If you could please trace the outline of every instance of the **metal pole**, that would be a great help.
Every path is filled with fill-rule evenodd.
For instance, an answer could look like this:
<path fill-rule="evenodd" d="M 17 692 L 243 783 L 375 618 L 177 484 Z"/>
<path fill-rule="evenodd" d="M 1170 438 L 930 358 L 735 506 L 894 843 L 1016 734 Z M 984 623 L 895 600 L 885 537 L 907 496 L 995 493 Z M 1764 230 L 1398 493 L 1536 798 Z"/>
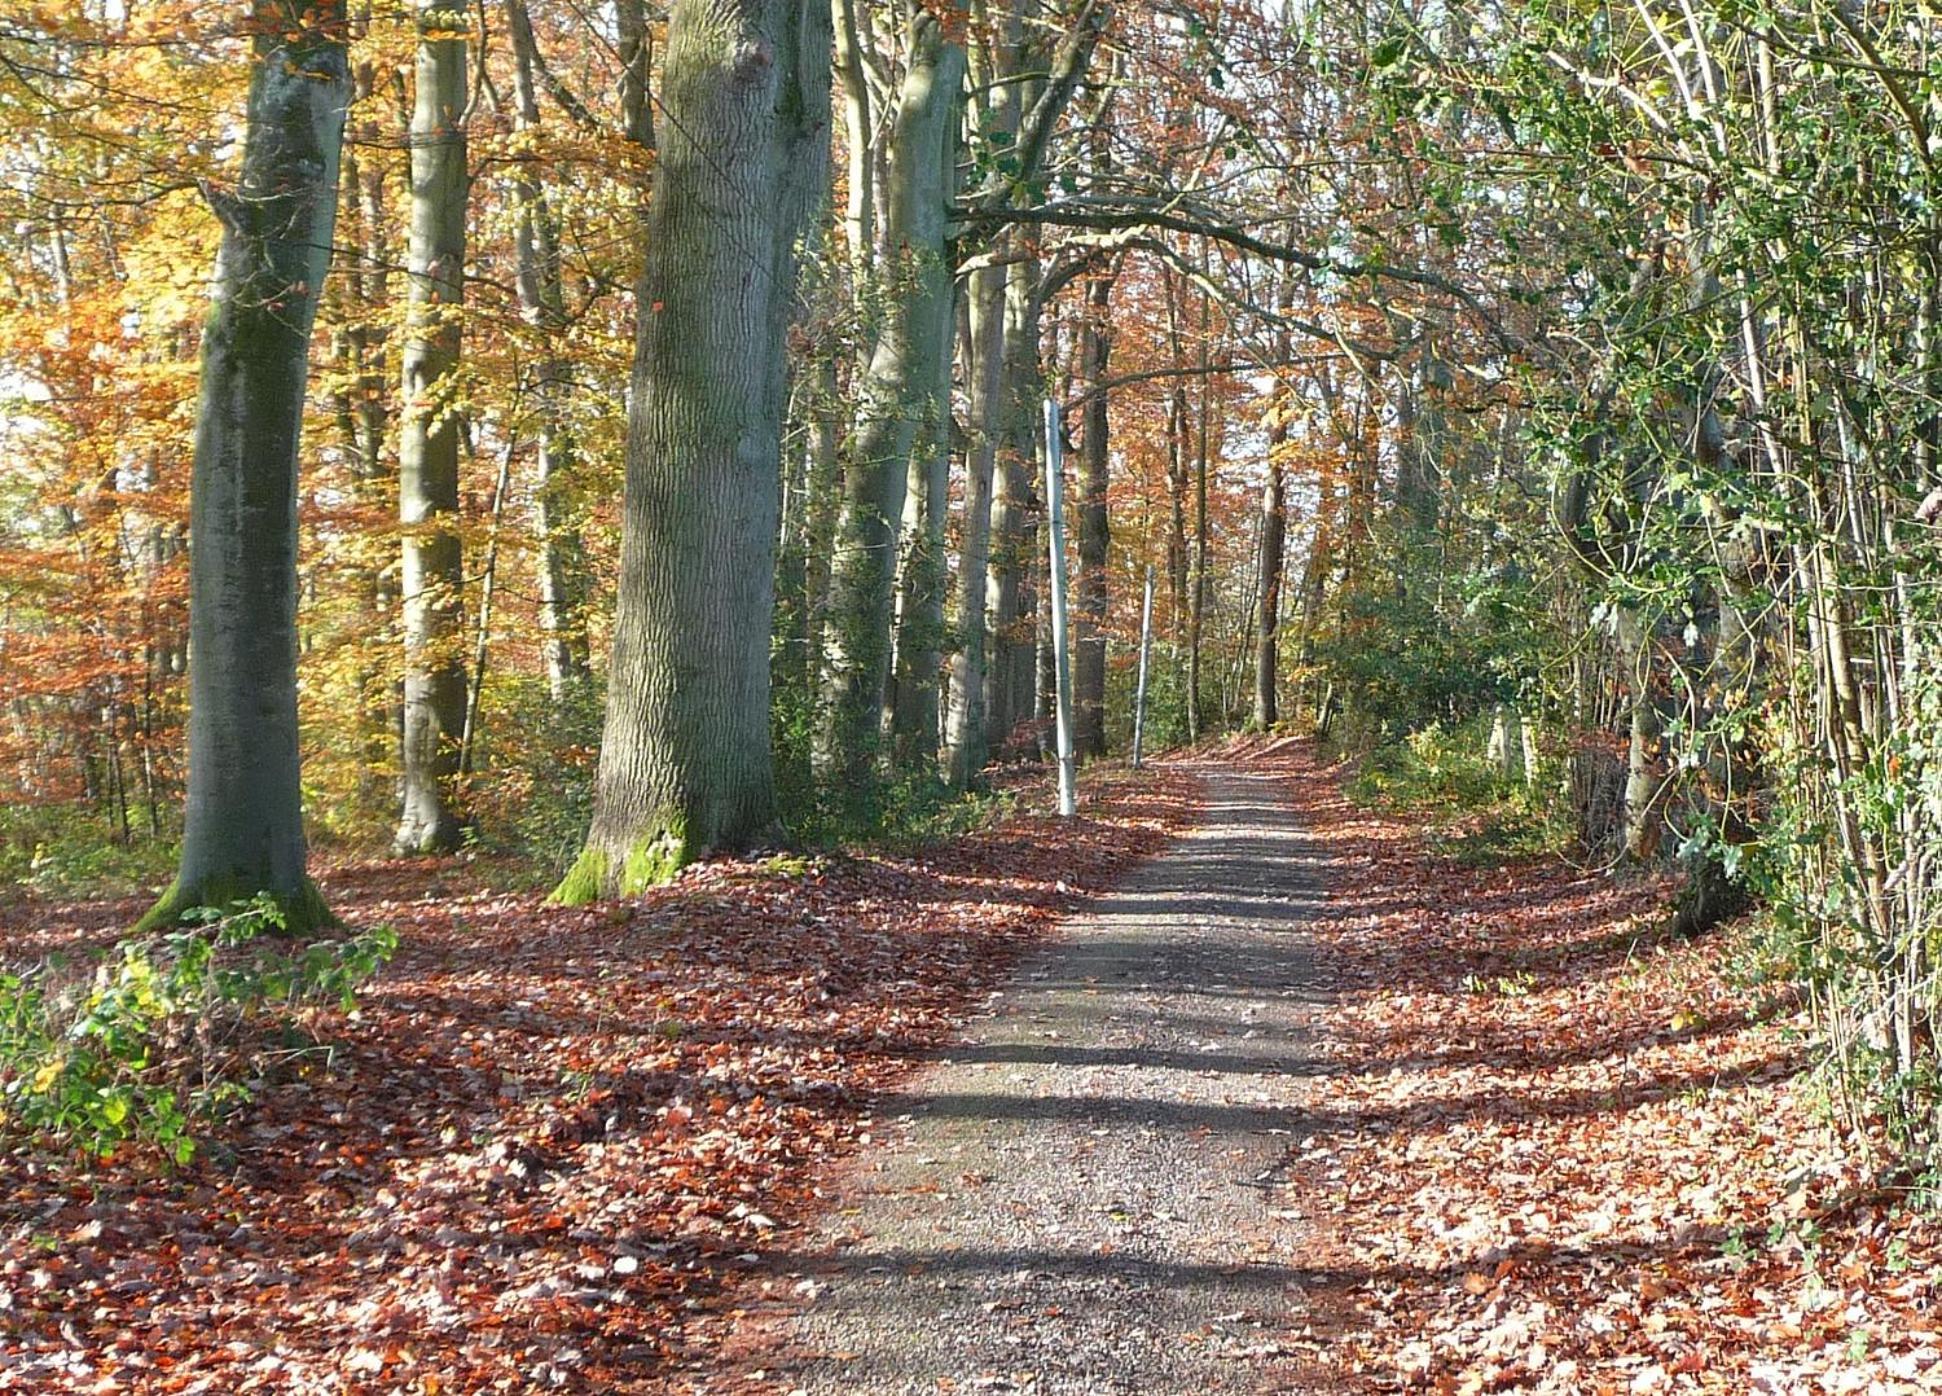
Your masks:
<path fill-rule="evenodd" d="M 1149 563 L 1146 570 L 1143 606 L 1131 760 L 1132 769 L 1138 770 L 1142 765 L 1144 717 L 1146 702 L 1154 589 L 1154 566 Z"/>
<path fill-rule="evenodd" d="M 1044 410 L 1046 441 L 1045 467 L 1048 517 L 1051 627 L 1056 680 L 1056 734 L 1060 815 L 1070 817 L 1076 814 L 1076 762 L 1074 754 L 1071 681 L 1066 632 L 1066 569 L 1062 490 L 1062 450 L 1058 404 L 1047 399 Z"/>

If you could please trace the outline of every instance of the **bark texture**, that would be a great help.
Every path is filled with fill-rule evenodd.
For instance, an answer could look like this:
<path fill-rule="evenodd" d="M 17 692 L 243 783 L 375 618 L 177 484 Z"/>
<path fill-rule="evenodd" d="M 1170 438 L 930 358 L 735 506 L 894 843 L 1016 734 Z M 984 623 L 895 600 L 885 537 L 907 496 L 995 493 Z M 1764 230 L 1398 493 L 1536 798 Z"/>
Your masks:
<path fill-rule="evenodd" d="M 558 704 L 592 678 L 585 609 L 588 588 L 583 544 L 573 504 L 572 479 L 578 458 L 570 424 L 571 364 L 549 350 L 561 342 L 568 328 L 556 219 L 533 162 L 521 162 L 514 178 L 516 277 L 521 316 L 543 348 L 533 373 L 538 443 L 536 490 L 537 572 L 542 649 L 550 696 Z M 505 0 L 514 57 L 515 121 L 520 132 L 536 132 L 541 121 L 535 74 L 538 58 L 525 0 Z M 624 83 L 631 80 L 631 65 L 623 74 Z"/>
<path fill-rule="evenodd" d="M 666 123 L 653 190 L 630 409 L 620 582 L 594 817 L 583 854 L 554 895 L 567 904 L 640 889 L 709 850 L 745 846 L 773 835 L 776 815 L 769 723 L 770 668 L 786 331 L 795 306 L 796 244 L 827 164 L 831 42 L 828 0 L 680 0 L 673 9 L 663 81 Z"/>
<path fill-rule="evenodd" d="M 867 787 L 873 777 L 892 664 L 899 531 L 914 460 L 927 495 L 917 517 L 928 520 L 933 455 L 948 444 L 947 376 L 951 342 L 953 276 L 946 249 L 946 222 L 964 58 L 962 47 L 945 40 L 935 17 L 921 12 L 912 20 L 909 65 L 893 122 L 884 255 L 878 275 L 885 281 L 884 321 L 860 383 L 857 427 L 845 475 L 825 663 L 826 726 L 822 755 L 827 777 L 849 788 Z M 916 539 L 924 554 L 935 548 L 941 566 L 941 517 L 934 539 Z M 936 674 L 928 676 L 934 735 Z M 930 605 L 926 591 L 911 616 Z"/>
<path fill-rule="evenodd" d="M 1105 756 L 1105 689 L 1110 547 L 1108 498 L 1109 478 L 1109 401 L 1105 383 L 1112 343 L 1109 316 L 1114 275 L 1107 271 L 1087 281 L 1085 318 L 1079 338 L 1079 382 L 1085 398 L 1082 414 L 1082 440 L 1078 463 L 1077 538 L 1078 567 L 1073 656 L 1075 750 L 1080 759 Z"/>
<path fill-rule="evenodd" d="M 409 305 L 403 351 L 403 403 L 399 452 L 404 654 L 404 709 L 401 744 L 403 807 L 393 846 L 400 853 L 445 853 L 458 847 L 462 827 L 454 806 L 466 709 L 461 543 L 458 534 L 460 414 L 453 400 L 452 378 L 459 356 L 468 177 L 463 119 L 467 97 L 467 21 L 463 13 L 427 6 L 418 11 L 417 83 L 410 132 L 411 203 L 407 263 Z"/>
<path fill-rule="evenodd" d="M 1004 337 L 1005 267 L 981 267 L 970 275 L 965 340 L 966 377 L 970 435 L 966 456 L 966 496 L 958 579 L 957 610 L 958 645 L 951 657 L 946 728 L 945 775 L 951 785 L 966 788 L 984 765 L 990 749 L 986 721 L 987 633 L 986 598 L 993 523 L 993 492 L 1002 419 Z"/>
<path fill-rule="evenodd" d="M 203 346 L 191 492 L 191 639 L 188 789 L 181 861 L 176 881 L 143 920 L 143 926 L 171 925 L 195 907 L 223 907 L 264 892 L 279 902 L 294 933 L 330 920 L 307 870 L 301 802 L 297 704 L 297 471 L 310 335 L 333 239 L 344 116 L 350 93 L 342 3 L 263 2 L 257 5 L 243 165 L 236 194 L 210 193 L 224 226 Z"/>
<path fill-rule="evenodd" d="M 1038 555 L 1038 519 L 1042 508 L 1035 489 L 1040 394 L 1037 289 L 1040 269 L 1036 259 L 1025 257 L 1009 266 L 1005 296 L 1004 360 L 1001 385 L 1002 426 L 995 465 L 991 552 L 987 570 L 987 626 L 991 651 L 987 680 L 987 724 L 994 745 L 1009 741 L 1019 724 L 1035 719 L 1037 602 L 1033 586 Z"/>

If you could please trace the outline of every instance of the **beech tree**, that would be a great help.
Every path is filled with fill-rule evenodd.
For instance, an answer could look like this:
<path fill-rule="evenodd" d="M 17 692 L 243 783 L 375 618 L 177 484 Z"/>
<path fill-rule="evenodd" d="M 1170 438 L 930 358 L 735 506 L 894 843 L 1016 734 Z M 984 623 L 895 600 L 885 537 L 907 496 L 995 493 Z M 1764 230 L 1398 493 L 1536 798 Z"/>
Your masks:
<path fill-rule="evenodd" d="M 908 66 L 893 118 L 885 181 L 883 251 L 875 272 L 886 306 L 859 377 L 857 426 L 843 469 L 843 496 L 831 585 L 831 621 L 825 649 L 827 717 L 822 761 L 831 780 L 855 789 L 872 778 L 893 666 L 893 629 L 902 523 L 912 538 L 904 557 L 927 567 L 942 532 L 930 522 L 942 505 L 931 464 L 947 446 L 946 386 L 952 340 L 952 270 L 946 259 L 946 204 L 964 63 L 962 46 L 946 40 L 935 17 L 919 10 L 910 23 Z M 929 582 L 913 588 L 913 613 L 929 603 Z M 921 720 L 907 711 L 906 732 Z"/>
<path fill-rule="evenodd" d="M 252 61 L 241 172 L 235 190 L 206 189 L 224 230 L 201 347 L 202 366 L 191 491 L 190 687 L 188 784 L 183 842 L 177 879 L 142 921 L 145 926 L 170 925 L 197 907 L 223 908 L 261 893 L 277 900 L 293 933 L 311 929 L 330 918 L 306 867 L 297 712 L 297 452 L 308 376 L 310 334 L 329 264 L 349 79 L 342 0 L 258 0 L 252 16 Z"/>
<path fill-rule="evenodd" d="M 418 37 L 415 99 L 409 135 L 411 191 L 407 256 L 408 310 L 403 352 L 403 407 L 399 450 L 404 668 L 402 743 L 403 808 L 393 846 L 404 853 L 447 852 L 457 847 L 462 829 L 453 804 L 466 711 L 467 682 L 463 650 L 463 558 L 458 528 L 461 415 L 453 389 L 461 336 L 468 170 L 463 118 L 467 99 L 467 16 L 422 0 L 417 15 Z"/>

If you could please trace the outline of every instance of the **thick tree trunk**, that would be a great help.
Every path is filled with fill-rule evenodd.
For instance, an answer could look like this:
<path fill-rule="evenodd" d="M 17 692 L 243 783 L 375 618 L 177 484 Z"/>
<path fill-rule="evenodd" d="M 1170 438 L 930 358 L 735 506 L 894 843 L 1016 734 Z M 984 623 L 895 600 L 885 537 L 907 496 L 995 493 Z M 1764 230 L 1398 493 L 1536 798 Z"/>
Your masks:
<path fill-rule="evenodd" d="M 1108 501 L 1109 473 L 1109 398 L 1104 386 L 1113 342 L 1109 320 L 1114 274 L 1108 272 L 1092 277 L 1087 284 L 1085 314 L 1078 347 L 1079 385 L 1084 396 L 1082 448 L 1078 460 L 1077 539 L 1078 568 L 1073 661 L 1075 752 L 1081 759 L 1106 755 L 1105 694 L 1110 545 Z"/>
<path fill-rule="evenodd" d="M 953 279 L 944 239 L 964 56 L 960 46 L 945 41 L 936 20 L 925 12 L 912 21 L 909 67 L 894 119 L 883 273 L 894 292 L 859 389 L 858 425 L 846 465 L 843 508 L 832 578 L 832 603 L 826 643 L 826 728 L 821 756 L 829 779 L 843 789 L 861 789 L 872 781 L 893 656 L 892 645 L 899 521 L 903 519 L 913 457 L 923 462 L 928 491 L 930 453 L 947 446 L 948 404 L 939 388 L 949 368 Z M 928 676 L 934 733 L 936 675 Z"/>
<path fill-rule="evenodd" d="M 1002 363 L 997 391 L 991 535 L 984 590 L 986 646 L 985 707 L 986 747 L 993 748 L 1009 741 L 1018 725 L 1034 715 L 1036 674 L 1034 567 L 1038 549 L 1037 436 L 1042 418 L 1040 405 L 1038 293 L 1041 267 L 1032 252 L 1036 240 L 1020 236 L 1012 249 L 1019 259 L 1008 264 L 1004 280 Z M 1039 0 L 1008 0 L 1002 25 L 1003 53 L 974 85 L 1001 105 L 993 126 L 1015 138 L 1027 113 L 1035 111 L 1044 91 L 1047 60 L 1037 49 Z"/>
<path fill-rule="evenodd" d="M 237 193 L 211 195 L 224 226 L 210 313 L 202 339 L 202 372 L 191 489 L 189 790 L 178 879 L 143 919 L 145 927 L 172 925 L 186 912 L 268 894 L 281 905 L 291 932 L 308 931 L 330 918 L 306 870 L 297 714 L 297 473 L 310 335 L 332 247 L 344 116 L 350 94 L 342 0 L 259 0 L 242 168 Z"/>
<path fill-rule="evenodd" d="M 461 546 L 458 532 L 460 416 L 449 381 L 458 363 L 468 184 L 463 118 L 467 99 L 467 44 L 464 15 L 421 4 L 418 14 L 417 84 L 411 126 L 411 201 L 407 260 L 409 304 L 403 353 L 403 408 L 399 451 L 404 645 L 403 807 L 393 846 L 400 853 L 444 853 L 457 847 L 462 829 L 454 807 L 466 703 Z"/>
<path fill-rule="evenodd" d="M 557 705 L 591 680 L 590 651 L 585 614 L 587 583 L 583 544 L 573 506 L 572 481 L 577 453 L 569 422 L 572 365 L 548 351 L 563 340 L 567 324 L 557 227 L 533 158 L 517 164 L 514 179 L 516 282 L 521 315 L 542 347 L 533 375 L 538 441 L 536 490 L 537 570 L 542 655 L 550 694 Z M 513 51 L 517 130 L 535 132 L 541 119 L 534 73 L 538 58 L 525 0 L 505 0 Z"/>
<path fill-rule="evenodd" d="M 666 125 L 653 192 L 630 411 L 620 584 L 594 815 L 584 851 L 554 895 L 567 904 L 639 890 L 711 849 L 745 846 L 775 833 L 775 791 L 769 724 L 770 657 L 786 331 L 795 302 L 796 244 L 827 165 L 830 33 L 828 0 L 676 0 L 662 85 Z"/>
<path fill-rule="evenodd" d="M 956 322 L 955 277 L 948 246 L 939 235 L 934 266 L 927 246 L 917 291 L 924 301 L 920 312 L 934 317 L 921 341 L 929 348 L 928 385 L 918 385 L 927 395 L 910 459 L 900 591 L 900 614 L 895 646 L 896 703 L 890 716 L 893 759 L 908 767 L 930 769 L 937 763 L 941 730 L 941 696 L 946 639 L 944 602 L 948 583 L 946 531 L 949 502 L 949 464 L 953 441 L 951 399 L 954 330 Z M 933 104 L 944 107 L 934 168 L 912 170 L 922 187 L 913 197 L 949 205 L 956 192 L 957 152 L 965 58 L 961 47 L 939 61 L 944 70 L 933 81 Z"/>

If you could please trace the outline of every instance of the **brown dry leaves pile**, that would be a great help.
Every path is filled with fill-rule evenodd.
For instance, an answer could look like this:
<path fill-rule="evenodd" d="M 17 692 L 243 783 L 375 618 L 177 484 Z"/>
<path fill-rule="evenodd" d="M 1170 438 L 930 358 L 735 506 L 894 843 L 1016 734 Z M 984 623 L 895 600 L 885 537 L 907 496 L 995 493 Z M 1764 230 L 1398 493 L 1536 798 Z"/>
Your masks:
<path fill-rule="evenodd" d="M 1095 784 L 1080 821 L 1048 818 L 1039 793 L 1003 825 L 912 857 L 708 863 L 643 899 L 569 911 L 483 886 L 481 877 L 424 863 L 343 868 L 326 880 L 333 903 L 352 923 L 393 922 L 404 946 L 351 1019 L 325 1023 L 336 1064 L 276 1085 L 177 1176 L 133 1155 L 97 1169 L 21 1149 L 8 1158 L 0 1198 L 0 1390 L 44 1392 L 412 1392 L 656 1390 L 713 1360 L 747 1276 L 758 1271 L 773 1233 L 812 1207 L 811 1169 L 858 1144 L 868 1092 L 902 1074 L 1057 913 L 1160 845 L 1193 815 L 1192 782 L 1164 776 Z M 128 907 L 39 908 L 7 937 L 12 955 L 100 941 Z"/>
<path fill-rule="evenodd" d="M 1475 870 L 1430 853 L 1415 825 L 1354 809 L 1311 753 L 1297 747 L 1276 757 L 1332 866 L 1331 910 L 1316 927 L 1319 976 L 1334 994 L 1315 1031 L 1330 1068 L 1291 1161 L 1289 1259 L 1310 1274 L 1308 1347 L 1335 1375 L 1328 1389 L 1456 1392 L 1892 1392 L 1942 1390 L 1942 1317 L 1934 1309 L 1942 1241 L 1934 1222 L 1902 1212 L 1830 1133 L 1806 1059 L 1798 1007 L 1723 973 L 1731 931 L 1688 944 L 1658 935 L 1667 884 L 1620 880 L 1539 861 Z"/>

